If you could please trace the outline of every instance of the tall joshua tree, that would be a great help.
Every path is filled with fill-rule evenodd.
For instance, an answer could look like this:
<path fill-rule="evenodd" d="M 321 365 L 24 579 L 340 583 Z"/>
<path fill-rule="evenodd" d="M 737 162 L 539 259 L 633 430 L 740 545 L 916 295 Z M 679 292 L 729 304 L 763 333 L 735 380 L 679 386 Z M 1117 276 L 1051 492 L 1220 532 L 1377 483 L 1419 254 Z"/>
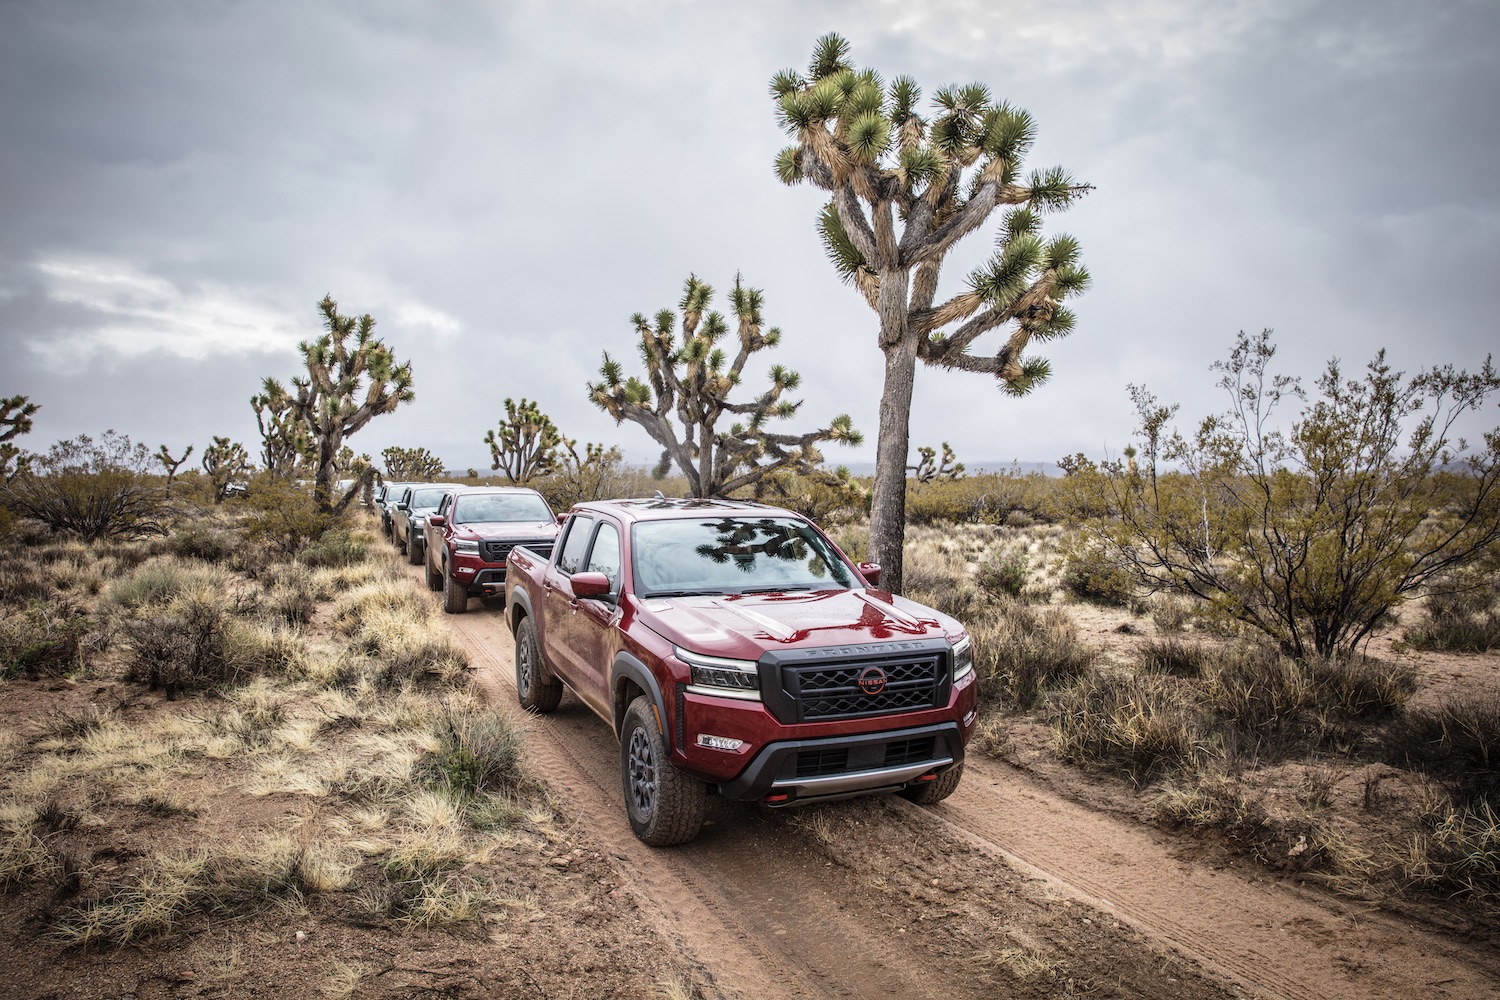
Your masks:
<path fill-rule="evenodd" d="M 445 466 L 442 460 L 425 448 L 409 448 L 390 446 L 381 452 L 385 478 L 390 481 L 415 482 L 436 481 L 445 475 Z"/>
<path fill-rule="evenodd" d="M 311 440 L 305 427 L 294 412 L 292 396 L 279 384 L 268 378 L 261 393 L 251 398 L 262 440 L 261 460 L 265 468 L 274 478 L 289 478 L 297 474 L 308 459 L 311 448 Z"/>
<path fill-rule="evenodd" d="M 23 471 L 26 463 L 19 448 L 11 443 L 14 438 L 30 432 L 33 425 L 32 417 L 39 408 L 39 404 L 31 403 L 25 395 L 18 395 L 0 400 L 0 481 L 8 480 L 14 473 Z"/>
<path fill-rule="evenodd" d="M 295 431 L 305 435 L 305 456 L 313 467 L 314 496 L 323 514 L 341 513 L 374 475 L 374 467 L 364 460 L 359 478 L 340 496 L 334 496 L 334 485 L 339 476 L 339 460 L 346 438 L 363 428 L 373 417 L 394 411 L 400 404 L 413 400 L 411 363 L 398 364 L 393 351 L 372 333 L 376 322 L 368 313 L 356 318 L 339 314 L 331 295 L 319 302 L 326 332 L 316 340 L 299 344 L 308 375 L 292 379 L 290 391 L 273 378 L 265 379 L 263 393 L 251 401 L 264 400 L 269 410 L 289 414 Z"/>
<path fill-rule="evenodd" d="M 736 354 L 726 369 L 727 354 L 719 344 L 730 330 L 722 313 L 708 310 L 714 289 L 690 274 L 681 301 L 681 347 L 674 342 L 675 314 L 667 308 L 657 312 L 652 323 L 639 313 L 632 317 L 648 372 L 649 385 L 634 377 L 623 378 L 622 366 L 605 351 L 600 383 L 588 384 L 590 399 L 619 422 L 628 419 L 640 424 L 664 449 L 655 473 L 662 476 L 673 463 L 686 476 L 694 497 L 722 497 L 782 468 L 815 476 L 822 457 L 815 445 L 825 440 L 857 445 L 862 439 L 846 414 L 835 418 L 828 427 L 799 435 L 771 433 L 768 421 L 793 417 L 803 403 L 782 398 L 800 384 L 800 375 L 777 364 L 770 369 L 771 386 L 748 402 L 731 403 L 727 396 L 741 381 L 743 369 L 751 355 L 778 344 L 780 329 L 763 330 L 761 290 L 745 287 L 737 275 L 729 305 L 738 322 Z M 725 413 L 743 418 L 724 432 L 715 429 Z"/>
<path fill-rule="evenodd" d="M 899 76 L 886 87 L 877 72 L 852 66 L 846 40 L 832 33 L 817 41 L 807 75 L 785 69 L 770 81 L 780 122 L 796 142 L 779 153 L 774 168 L 788 186 L 806 181 L 831 193 L 818 222 L 824 245 L 840 275 L 862 294 L 879 319 L 878 345 L 885 359 L 870 534 L 871 555 L 886 568 L 881 582 L 897 591 L 901 588 L 909 419 L 916 363 L 991 375 L 1007 394 L 1022 396 L 1050 377 L 1045 359 L 1023 356 L 1029 343 L 1067 335 L 1075 319 L 1062 302 L 1088 284 L 1076 241 L 1067 235 L 1043 239 L 1039 212 L 1064 208 L 1089 189 L 1058 167 L 1021 177 L 1022 163 L 1037 131 L 1028 113 L 994 98 L 983 84 L 940 88 L 926 117 L 918 110 L 921 91 L 911 77 Z M 938 302 L 939 275 L 948 251 L 1002 209 L 994 255 L 967 276 L 963 291 Z M 994 351 L 980 351 L 979 338 L 995 330 L 1008 331 Z"/>
<path fill-rule="evenodd" d="M 505 399 L 506 416 L 499 421 L 498 427 L 487 432 L 485 442 L 491 448 L 492 468 L 503 471 L 512 483 L 524 483 L 556 471 L 562 459 L 562 449 L 566 441 L 551 419 L 533 402 L 523 397 L 518 404 L 511 398 Z"/>

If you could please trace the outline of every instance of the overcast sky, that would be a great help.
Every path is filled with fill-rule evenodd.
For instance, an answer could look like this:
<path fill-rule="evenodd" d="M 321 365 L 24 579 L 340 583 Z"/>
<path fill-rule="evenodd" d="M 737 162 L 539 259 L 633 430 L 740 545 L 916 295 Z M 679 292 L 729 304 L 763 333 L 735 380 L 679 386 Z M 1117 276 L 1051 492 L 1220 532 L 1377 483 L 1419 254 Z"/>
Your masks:
<path fill-rule="evenodd" d="M 747 391 L 778 361 L 803 373 L 798 432 L 847 411 L 868 437 L 861 449 L 827 448 L 833 462 L 872 462 L 881 374 L 875 316 L 825 261 L 814 227 L 822 193 L 778 183 L 771 162 L 784 144 L 766 84 L 777 69 L 806 66 L 815 38 L 834 29 L 850 39 L 856 64 L 916 78 L 929 96 L 943 84 L 977 81 L 1034 115 L 1041 133 L 1027 166 L 1063 165 L 1097 190 L 1046 227 L 1078 236 L 1095 284 L 1076 302 L 1076 333 L 1046 348 L 1055 379 L 1025 400 L 1006 398 L 986 376 L 919 369 L 912 419 L 912 447 L 947 440 L 970 465 L 1119 452 L 1132 428 L 1125 383 L 1144 383 L 1194 417 L 1219 406 L 1208 369 L 1241 330 L 1276 329 L 1282 369 L 1310 378 L 1334 354 L 1357 367 L 1383 345 L 1405 370 L 1443 361 L 1473 368 L 1493 346 L 1500 303 L 1500 58 L 1500 4 L 1489 0 L 1127 0 L 831 2 L 277 2 L 0 0 L 0 397 L 22 392 L 42 405 L 29 446 L 112 427 L 150 445 L 186 446 L 223 433 L 259 449 L 250 398 L 264 377 L 297 374 L 296 342 L 319 334 L 317 300 L 331 292 L 345 313 L 372 313 L 385 340 L 414 365 L 416 402 L 374 421 L 351 442 L 374 455 L 388 444 L 431 447 L 454 468 L 490 465 L 483 439 L 507 396 L 534 398 L 571 438 L 619 444 L 633 461 L 652 462 L 658 451 L 636 424 L 617 426 L 584 395 L 606 349 L 638 367 L 629 315 L 675 306 L 690 271 L 725 291 L 737 272 L 765 293 L 767 323 L 783 328 L 782 346 L 753 360 Z M 945 270 L 950 295 L 990 246 L 994 226 L 957 250 Z"/>

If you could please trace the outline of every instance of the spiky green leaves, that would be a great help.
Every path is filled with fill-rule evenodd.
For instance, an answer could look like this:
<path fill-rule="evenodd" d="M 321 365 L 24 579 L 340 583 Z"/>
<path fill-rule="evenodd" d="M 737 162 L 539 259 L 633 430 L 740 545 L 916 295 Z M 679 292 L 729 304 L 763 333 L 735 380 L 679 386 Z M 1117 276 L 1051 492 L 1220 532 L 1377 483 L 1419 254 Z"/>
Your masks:
<path fill-rule="evenodd" d="M 1018 163 L 1029 151 L 1036 137 L 1036 127 L 1034 121 L 1027 112 L 1002 103 L 985 114 L 977 134 L 978 145 L 986 155 Z"/>
<path fill-rule="evenodd" d="M 921 94 L 920 88 L 911 77 L 902 75 L 896 78 L 890 85 L 891 119 L 893 124 L 899 126 L 913 115 Z"/>
<path fill-rule="evenodd" d="M 776 74 L 772 79 L 769 88 L 772 95 L 779 99 L 803 88 L 805 84 L 803 77 L 796 71 L 792 69 L 784 69 Z"/>
<path fill-rule="evenodd" d="M 865 259 L 853 243 L 844 227 L 834 203 L 830 201 L 825 206 L 819 220 L 819 229 L 826 252 L 845 283 L 853 283 L 860 269 L 867 266 Z"/>
<path fill-rule="evenodd" d="M 1074 200 L 1091 189 L 1091 185 L 1081 184 L 1076 181 L 1061 167 L 1053 167 L 1043 171 L 1034 171 L 1028 182 L 1030 204 L 1046 209 L 1058 209 L 1067 207 Z"/>
<path fill-rule="evenodd" d="M 849 43 L 837 33 L 829 33 L 818 39 L 815 44 L 809 67 L 809 73 L 812 79 L 816 81 L 848 69 L 847 59 L 850 49 Z"/>
<path fill-rule="evenodd" d="M 775 169 L 778 179 L 789 186 L 800 183 L 805 177 L 801 164 L 799 147 L 793 146 L 782 149 L 777 156 L 775 163 Z"/>
<path fill-rule="evenodd" d="M 873 163 L 888 149 L 891 139 L 891 126 L 885 117 L 878 112 L 867 112 L 854 120 L 847 133 L 846 144 L 854 160 L 859 163 Z"/>
<path fill-rule="evenodd" d="M 1018 397 L 1026 395 L 1049 380 L 1052 373 L 1050 364 L 1046 359 L 1035 357 L 1027 360 L 1022 364 L 1020 376 L 1013 378 L 1000 380 L 1001 389 L 1008 395 Z"/>

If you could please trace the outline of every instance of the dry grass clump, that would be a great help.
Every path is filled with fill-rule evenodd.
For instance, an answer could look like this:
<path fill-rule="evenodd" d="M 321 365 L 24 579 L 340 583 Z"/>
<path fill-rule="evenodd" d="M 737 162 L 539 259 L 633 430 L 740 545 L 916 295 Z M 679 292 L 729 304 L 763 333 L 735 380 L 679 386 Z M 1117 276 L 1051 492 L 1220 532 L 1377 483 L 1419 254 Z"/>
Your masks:
<path fill-rule="evenodd" d="M 349 637 L 358 650 L 381 661 L 380 684 L 389 687 L 433 677 L 452 683 L 461 677 L 468 666 L 468 657 L 438 620 L 435 606 L 406 579 L 368 583 L 339 598 L 336 604 L 335 628 Z"/>
<path fill-rule="evenodd" d="M 1141 644 L 1136 653 L 1135 666 L 1138 671 L 1182 677 L 1198 677 L 1202 672 L 1204 665 L 1212 655 L 1201 642 L 1189 642 L 1173 636 L 1161 639 L 1150 639 Z"/>
<path fill-rule="evenodd" d="M 1436 803 L 1423 817 L 1424 831 L 1413 837 L 1402 871 L 1411 886 L 1426 891 L 1492 902 L 1500 899 L 1500 815 L 1487 799 L 1479 799 L 1470 804 L 1457 806 L 1450 802 Z"/>
<path fill-rule="evenodd" d="M 98 650 L 108 646 L 109 632 L 97 628 L 95 619 L 80 610 L 68 600 L 55 600 L 47 603 L 33 603 L 25 608 L 0 610 L 0 678 L 60 676 L 76 672 L 85 667 L 85 652 L 91 647 Z"/>
<path fill-rule="evenodd" d="M 0 891 L 6 891 L 38 881 L 54 881 L 63 873 L 62 863 L 57 853 L 30 828 L 15 831 L 0 841 Z"/>
<path fill-rule="evenodd" d="M 1500 647 L 1500 607 L 1496 607 L 1500 591 L 1494 584 L 1450 593 L 1432 594 L 1426 599 L 1422 622 L 1407 631 L 1404 638 L 1407 645 L 1415 649 L 1454 652 L 1484 653 Z"/>
<path fill-rule="evenodd" d="M 159 557 L 143 564 L 128 576 L 111 583 L 107 591 L 108 601 L 120 607 L 131 610 L 166 606 L 178 597 L 191 593 L 206 595 L 220 595 L 229 592 L 232 581 L 229 573 L 221 567 L 187 562 L 171 557 Z"/>
<path fill-rule="evenodd" d="M 212 563 L 222 563 L 227 561 L 237 548 L 237 540 L 234 534 L 224 526 L 208 521 L 193 521 L 176 527 L 166 541 L 168 550 L 177 556 L 186 559 L 195 559 Z"/>
<path fill-rule="evenodd" d="M 31 601 L 45 601 L 53 595 L 54 588 L 43 567 L 35 561 L 23 557 L 0 560 L 0 605 L 23 605 Z"/>
<path fill-rule="evenodd" d="M 1490 802 L 1500 801 L 1500 696 L 1490 695 L 1450 697 L 1436 706 L 1408 710 L 1390 727 L 1386 745 L 1387 759 L 1394 764 L 1413 768 L 1443 782 L 1453 797 L 1463 804 L 1483 800 Z"/>
<path fill-rule="evenodd" d="M 969 629 L 974 645 L 974 659 L 983 695 L 1020 708 L 1030 708 L 1039 703 L 1044 692 L 1089 674 L 1096 657 L 1096 651 L 1081 640 L 1073 620 L 1061 609 L 1038 609 L 1020 600 L 1004 598 L 995 604 L 989 614 L 972 622 Z"/>
<path fill-rule="evenodd" d="M 1163 772 L 1191 767 L 1206 754 L 1206 740 L 1197 715 L 1181 684 L 1170 678 L 1153 675 L 1128 676 L 1112 673 L 1084 677 L 1055 700 L 1054 728 L 1059 756 L 1071 763 L 1116 766 L 1138 781 Z"/>

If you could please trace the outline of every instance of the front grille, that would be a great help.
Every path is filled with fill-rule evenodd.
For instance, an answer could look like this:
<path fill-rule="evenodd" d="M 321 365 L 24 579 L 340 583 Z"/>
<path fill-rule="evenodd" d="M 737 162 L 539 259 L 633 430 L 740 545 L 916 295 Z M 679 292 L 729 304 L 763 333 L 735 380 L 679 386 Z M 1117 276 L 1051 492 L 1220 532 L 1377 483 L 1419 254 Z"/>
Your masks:
<path fill-rule="evenodd" d="M 790 665 L 783 668 L 783 683 L 795 702 L 800 705 L 800 716 L 805 721 L 917 711 L 936 707 L 940 684 L 947 667 L 945 658 L 936 654 L 893 660 L 865 660 L 858 663 Z M 872 692 L 882 674 L 884 685 Z"/>
<path fill-rule="evenodd" d="M 802 778 L 844 773 L 848 768 L 848 760 L 849 752 L 847 748 L 838 749 L 801 750 L 797 755 L 795 774 L 796 778 Z"/>
<path fill-rule="evenodd" d="M 522 544 L 543 559 L 549 559 L 554 543 L 553 539 L 540 539 L 538 540 L 486 540 L 481 542 L 481 553 L 485 562 L 503 562 L 507 559 L 511 549 Z"/>
<path fill-rule="evenodd" d="M 886 746 L 884 762 L 885 766 L 898 766 L 932 759 L 934 755 L 935 741 L 933 737 L 929 737 L 890 741 Z"/>

